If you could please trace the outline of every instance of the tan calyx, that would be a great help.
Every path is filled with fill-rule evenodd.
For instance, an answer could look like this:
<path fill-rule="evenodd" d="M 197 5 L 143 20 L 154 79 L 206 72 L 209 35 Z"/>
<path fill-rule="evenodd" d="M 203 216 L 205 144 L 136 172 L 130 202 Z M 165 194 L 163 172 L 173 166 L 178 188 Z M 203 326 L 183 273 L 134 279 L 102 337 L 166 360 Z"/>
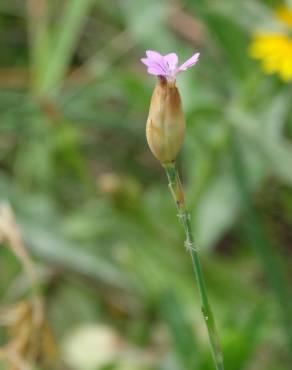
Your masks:
<path fill-rule="evenodd" d="M 148 118 L 147 120 L 146 131 L 147 140 L 150 148 L 155 157 L 163 164 L 170 163 L 175 159 L 183 144 L 185 132 L 185 124 L 180 95 L 175 83 L 170 83 L 165 79 L 160 79 L 154 90 L 151 100 Z"/>

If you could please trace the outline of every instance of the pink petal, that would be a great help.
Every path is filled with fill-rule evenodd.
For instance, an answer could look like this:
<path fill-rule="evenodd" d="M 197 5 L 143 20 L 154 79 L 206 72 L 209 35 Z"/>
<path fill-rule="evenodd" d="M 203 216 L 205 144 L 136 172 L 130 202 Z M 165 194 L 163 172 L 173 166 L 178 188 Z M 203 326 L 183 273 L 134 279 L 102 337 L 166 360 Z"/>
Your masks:
<path fill-rule="evenodd" d="M 179 71 L 184 71 L 186 70 L 197 63 L 199 59 L 200 53 L 196 53 L 178 68 Z"/>
<path fill-rule="evenodd" d="M 176 69 L 178 61 L 178 57 L 176 53 L 170 53 L 164 56 L 163 55 L 164 62 L 165 60 L 167 64 L 169 69 L 172 70 Z"/>
<path fill-rule="evenodd" d="M 148 68 L 148 72 L 152 74 L 163 75 L 163 76 L 167 74 L 167 70 L 163 63 L 160 64 L 154 61 L 147 58 L 142 58 L 141 61 L 144 65 L 145 64 Z M 157 73 L 153 73 L 149 72 L 149 70 L 155 70 L 156 72 Z"/>
<path fill-rule="evenodd" d="M 148 67 L 147 72 L 150 74 L 158 76 L 166 76 L 166 75 L 165 71 L 158 66 L 150 66 L 152 67 Z"/>
<path fill-rule="evenodd" d="M 154 61 L 161 62 L 159 61 L 163 60 L 163 56 L 159 53 L 155 51 L 151 50 L 147 50 L 146 53 L 146 54 L 148 58 L 153 60 Z"/>
<path fill-rule="evenodd" d="M 161 75 L 165 75 L 167 72 L 168 68 L 163 56 L 157 52 L 152 50 L 147 50 L 146 52 L 147 58 L 143 58 L 141 59 L 142 63 L 143 63 L 149 67 L 160 68 L 161 72 Z"/>
<path fill-rule="evenodd" d="M 149 67 L 154 65 L 156 64 L 157 66 L 157 63 L 151 59 L 147 58 L 142 58 L 140 59 L 142 63 Z"/>

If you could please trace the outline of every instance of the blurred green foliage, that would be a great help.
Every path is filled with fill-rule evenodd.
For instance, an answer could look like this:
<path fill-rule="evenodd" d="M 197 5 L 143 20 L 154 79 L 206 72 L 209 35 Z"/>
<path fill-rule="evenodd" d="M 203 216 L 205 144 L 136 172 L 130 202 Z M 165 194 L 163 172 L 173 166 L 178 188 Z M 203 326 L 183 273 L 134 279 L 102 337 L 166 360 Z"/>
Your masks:
<path fill-rule="evenodd" d="M 151 154 L 145 143 L 145 124 L 150 97 L 154 83 L 138 60 L 148 48 L 164 53 L 176 50 L 182 61 L 198 49 L 201 53 L 201 60 L 197 67 L 179 76 L 178 85 L 182 94 L 187 121 L 187 138 L 179 160 L 194 221 L 195 236 L 200 249 L 224 351 L 226 370 L 248 369 L 287 370 L 291 367 L 292 345 L 291 275 L 292 211 L 292 125 L 291 84 L 283 84 L 277 78 L 263 75 L 258 64 L 250 59 L 248 50 L 251 34 L 273 23 L 273 7 L 285 3 L 277 1 L 190 0 L 186 1 L 124 0 L 10 1 L 0 3 L 0 200 L 11 205 L 29 252 L 35 261 L 49 321 L 59 349 L 59 357 L 54 368 L 80 370 L 108 369 L 147 370 L 213 369 L 189 257 L 183 247 L 183 237 L 162 170 Z M 9 248 L 9 243 L 3 242 L 0 251 L 0 293 L 3 307 L 23 299 L 29 294 L 21 265 Z M 0 338 L 2 345 L 8 341 L 8 332 L 3 329 Z M 33 369 L 44 369 L 45 365 L 35 363 Z"/>

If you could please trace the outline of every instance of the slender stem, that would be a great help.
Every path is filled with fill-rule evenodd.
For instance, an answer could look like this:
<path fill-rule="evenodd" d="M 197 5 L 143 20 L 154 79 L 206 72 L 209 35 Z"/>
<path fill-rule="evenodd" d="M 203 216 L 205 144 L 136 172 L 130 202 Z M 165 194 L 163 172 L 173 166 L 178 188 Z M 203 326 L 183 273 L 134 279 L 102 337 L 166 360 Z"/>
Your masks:
<path fill-rule="evenodd" d="M 170 189 L 177 206 L 178 212 L 178 216 L 184 228 L 186 238 L 185 243 L 186 249 L 190 252 L 192 260 L 194 272 L 199 292 L 201 303 L 201 308 L 208 333 L 213 357 L 217 370 L 224 370 L 223 356 L 212 310 L 208 299 L 206 286 L 200 260 L 198 250 L 195 245 L 192 231 L 190 215 L 187 210 L 185 203 L 184 191 L 174 162 L 164 165 L 168 179 Z"/>

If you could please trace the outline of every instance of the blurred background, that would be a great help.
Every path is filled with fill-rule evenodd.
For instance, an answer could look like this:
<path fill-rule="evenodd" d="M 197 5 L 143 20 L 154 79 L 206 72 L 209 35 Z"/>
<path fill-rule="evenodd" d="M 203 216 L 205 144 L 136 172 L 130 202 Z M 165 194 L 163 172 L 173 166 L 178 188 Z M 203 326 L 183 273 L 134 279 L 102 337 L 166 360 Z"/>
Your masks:
<path fill-rule="evenodd" d="M 145 124 L 155 79 L 148 74 L 139 60 L 149 48 L 164 54 L 175 51 L 183 62 L 196 51 L 201 51 L 200 63 L 177 78 L 187 119 L 187 137 L 178 162 L 184 181 L 196 239 L 200 252 L 228 370 L 289 370 L 292 362 L 292 311 L 291 307 L 292 259 L 292 38 L 292 1 L 178 0 L 174 1 L 136 0 L 12 0 L 0 2 L 0 276 L 0 368 L 11 370 L 67 369 L 72 370 L 213 370 L 213 366 L 189 256 L 183 245 L 183 231 L 177 220 L 175 207 L 168 191 L 164 171 L 148 149 L 145 138 Z"/>

